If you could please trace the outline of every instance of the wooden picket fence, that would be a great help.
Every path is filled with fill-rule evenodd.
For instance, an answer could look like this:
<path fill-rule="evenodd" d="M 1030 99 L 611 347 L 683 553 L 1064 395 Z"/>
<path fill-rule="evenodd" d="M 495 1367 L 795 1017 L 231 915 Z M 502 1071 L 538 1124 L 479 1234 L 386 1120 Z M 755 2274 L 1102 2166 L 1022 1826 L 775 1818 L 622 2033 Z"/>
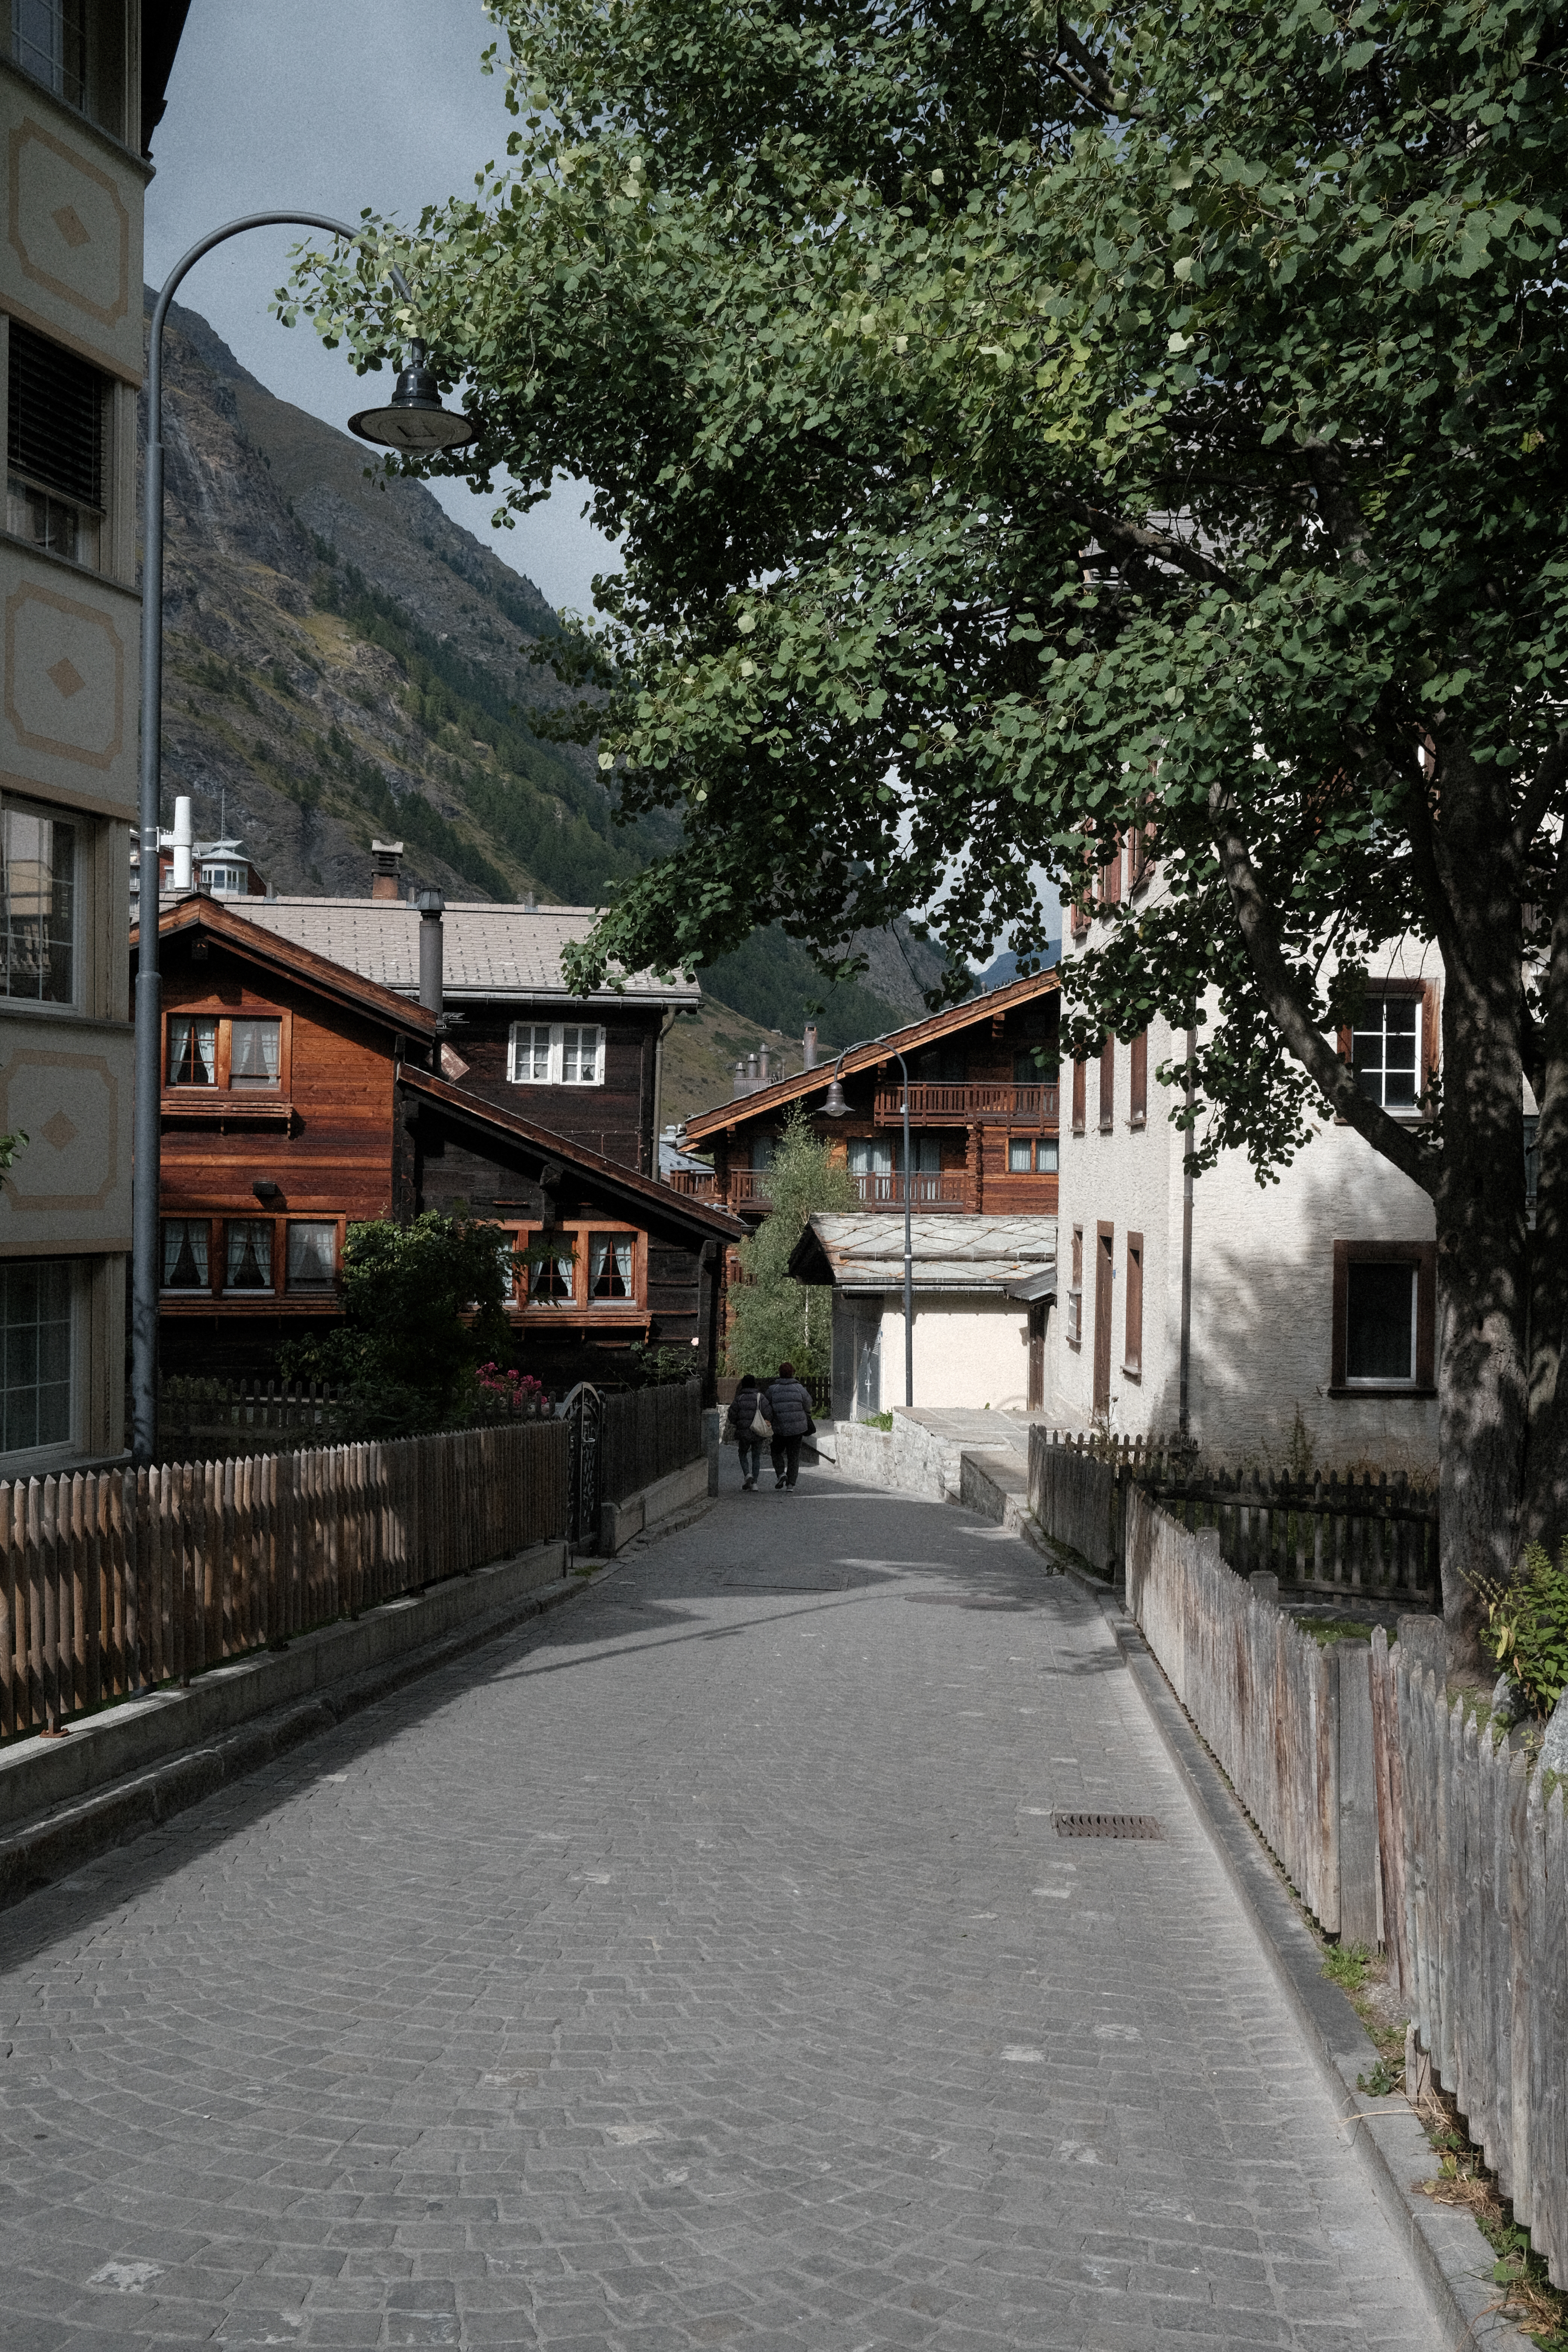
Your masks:
<path fill-rule="evenodd" d="M 545 1423 L 470 1430 L 399 1441 L 0 1483 L 0 1738 L 57 1728 L 72 1715 L 232 1658 L 564 1533 L 569 1438 L 563 1423 Z"/>
<path fill-rule="evenodd" d="M 1152 1495 L 1135 1487 L 1128 1500 L 1127 1601 L 1160 1664 L 1268 1843 L 1325 1931 L 1386 1952 L 1391 1986 L 1410 2010 L 1424 2063 L 1454 2100 L 1556 2285 L 1568 2287 L 1568 1826 L 1563 1783 L 1548 1790 L 1517 1739 L 1497 1743 L 1461 1698 L 1449 1701 L 1440 1666 L 1447 1645 L 1441 1620 L 1419 1611 L 1401 1615 L 1394 1643 L 1380 1624 L 1363 1641 L 1320 1646 L 1279 1606 L 1277 1577 L 1265 1570 L 1244 1581 L 1220 1559 L 1217 1529 L 1186 1529 Z"/>
<path fill-rule="evenodd" d="M 1380 1795 L 1385 1809 L 1383 1843 L 1395 1934 L 1389 1937 L 1390 1972 L 1400 1981 L 1431 2070 L 1455 2100 L 1555 2285 L 1568 2287 L 1568 1832 L 1561 1781 L 1548 1792 L 1517 1744 L 1497 1744 L 1426 1664 L 1389 1650 L 1381 1632 L 1373 1636 L 1374 1676 L 1381 1668 L 1394 1772 Z"/>
<path fill-rule="evenodd" d="M 702 1455 L 701 1381 L 695 1379 L 604 1395 L 597 1490 L 602 1500 L 617 1503 Z"/>
<path fill-rule="evenodd" d="M 1128 1501 L 1134 1486 L 1152 1495 L 1187 1528 L 1214 1528 L 1225 1559 L 1240 1574 L 1270 1571 L 1287 1587 L 1384 1598 L 1431 1608 L 1438 1588 L 1438 1515 L 1436 1493 L 1412 1485 L 1406 1474 L 1329 1475 L 1299 1479 L 1205 1465 L 1175 1440 L 1159 1437 L 1121 1438 L 1055 1431 L 1035 1423 L 1029 1433 L 1029 1490 L 1032 1509 L 1043 1527 L 1117 1582 L 1125 1571 Z"/>
<path fill-rule="evenodd" d="M 175 1375 L 161 1382 L 159 1404 L 160 1458 L 164 1461 L 221 1458 L 258 1449 L 291 1451 L 302 1446 L 331 1446 L 347 1442 L 357 1405 L 362 1402 L 348 1386 L 321 1382 L 246 1381 Z M 503 1426 L 519 1418 L 500 1400 L 479 1400 L 476 1426 Z"/>

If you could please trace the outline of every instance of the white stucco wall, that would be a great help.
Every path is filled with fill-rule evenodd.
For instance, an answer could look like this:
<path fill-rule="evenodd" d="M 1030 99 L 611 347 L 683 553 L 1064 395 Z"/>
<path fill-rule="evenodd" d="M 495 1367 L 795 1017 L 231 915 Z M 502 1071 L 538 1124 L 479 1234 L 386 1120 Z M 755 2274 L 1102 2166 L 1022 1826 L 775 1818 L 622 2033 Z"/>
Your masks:
<path fill-rule="evenodd" d="M 961 1407 L 1026 1411 L 1027 1397 L 1027 1309 L 1017 1303 L 991 1294 L 917 1294 L 914 1300 L 913 1398 L 917 1407 Z M 901 1291 L 884 1298 L 881 1329 L 881 1397 L 884 1410 L 904 1403 L 904 1325 Z"/>
<path fill-rule="evenodd" d="M 1299 1415 L 1317 1467 L 1431 1468 L 1437 1459 L 1436 1400 L 1331 1398 L 1333 1242 L 1342 1240 L 1431 1240 L 1436 1227 L 1430 1198 L 1346 1128 L 1324 1122 L 1278 1181 L 1260 1188 L 1244 1154 L 1230 1153 L 1194 1187 L 1190 1432 L 1213 1456 L 1280 1466 L 1290 1452 Z M 1059 1297 L 1047 1327 L 1047 1412 L 1068 1427 L 1088 1425 L 1092 1412 L 1095 1228 L 1101 1220 L 1116 1226 L 1110 1425 L 1126 1433 L 1173 1433 L 1178 1425 L 1183 1175 L 1181 1139 L 1169 1121 L 1178 1097 L 1155 1082 L 1155 1068 L 1183 1056 L 1184 1039 L 1158 1023 L 1149 1032 L 1148 1127 L 1130 1128 L 1130 1049 L 1117 1045 L 1114 1130 L 1098 1132 L 1098 1065 L 1087 1069 L 1086 1134 L 1070 1133 L 1071 1067 L 1063 1064 L 1058 1239 Z M 1122 1370 L 1125 1240 L 1129 1229 L 1144 1234 L 1142 1376 L 1131 1380 Z M 1083 1226 L 1085 1268 L 1082 1347 L 1068 1345 L 1066 1304 L 1074 1225 Z M 1395 944 L 1373 961 L 1376 971 L 1420 977 L 1421 959 Z"/>

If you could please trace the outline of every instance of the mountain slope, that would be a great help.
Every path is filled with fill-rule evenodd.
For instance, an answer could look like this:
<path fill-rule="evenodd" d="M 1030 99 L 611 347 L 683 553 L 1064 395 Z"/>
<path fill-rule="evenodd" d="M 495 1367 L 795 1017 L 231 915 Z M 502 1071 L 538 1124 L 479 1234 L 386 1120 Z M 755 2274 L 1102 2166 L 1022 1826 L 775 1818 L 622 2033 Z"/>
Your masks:
<path fill-rule="evenodd" d="M 593 904 L 676 841 L 675 820 L 659 815 L 617 828 L 594 748 L 541 740 L 524 714 L 561 704 L 566 692 L 532 656 L 559 625 L 538 589 L 455 523 L 420 483 L 385 478 L 371 450 L 267 392 L 196 313 L 174 307 L 166 332 L 165 823 L 176 792 L 193 794 L 198 834 L 237 833 L 279 892 L 367 893 L 373 836 L 404 839 L 405 879 L 463 896 Z M 830 992 L 804 950 L 772 929 L 700 975 L 748 1028 L 800 1034 L 809 1006 L 823 1002 L 822 1042 L 836 1046 L 915 1016 L 942 962 L 931 945 L 881 932 L 858 941 L 871 964 L 864 982 Z M 726 1092 L 728 1072 L 715 1062 L 714 1087 Z"/>

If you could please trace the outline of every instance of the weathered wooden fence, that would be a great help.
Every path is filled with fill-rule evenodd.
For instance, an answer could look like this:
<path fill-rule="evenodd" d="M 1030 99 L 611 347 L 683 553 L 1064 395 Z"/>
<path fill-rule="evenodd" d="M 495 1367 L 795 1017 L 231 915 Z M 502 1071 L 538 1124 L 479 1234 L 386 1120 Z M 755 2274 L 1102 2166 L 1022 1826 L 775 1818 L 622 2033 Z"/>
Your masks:
<path fill-rule="evenodd" d="M 160 1452 L 163 1461 L 220 1458 L 258 1450 L 292 1451 L 300 1446 L 334 1445 L 348 1441 L 359 1400 L 349 1387 L 323 1382 L 240 1381 L 177 1375 L 161 1383 L 159 1405 Z M 480 1398 L 476 1426 L 504 1426 L 520 1418 L 501 1398 Z M 538 1417 L 549 1417 L 546 1404 Z"/>
<path fill-rule="evenodd" d="M 393 1442 L 0 1483 L 0 1738 L 57 1727 L 72 1714 L 206 1666 L 564 1533 L 568 1439 L 563 1424 L 525 1423 Z"/>
<path fill-rule="evenodd" d="M 1366 1642 L 1337 1642 L 1322 1649 L 1278 1605 L 1278 1578 L 1264 1570 L 1243 1581 L 1222 1561 L 1215 1528 L 1187 1530 L 1152 1495 L 1134 1486 L 1127 1504 L 1127 1604 L 1192 1718 L 1320 1925 L 1351 1943 L 1381 1944 L 1436 2078 L 1451 2095 L 1557 2285 L 1568 2285 L 1568 1827 L 1563 1783 L 1547 1790 L 1517 1740 L 1498 1742 L 1444 1686 L 1442 1622 L 1420 1611 L 1400 1616 L 1395 1643 L 1380 1624 Z"/>
<path fill-rule="evenodd" d="M 703 1454 L 700 1382 L 695 1379 L 634 1391 L 606 1393 L 603 1399 L 598 1487 L 599 1499 L 616 1503 Z"/>
<path fill-rule="evenodd" d="M 1278 1603 L 1275 1578 L 1246 1583 L 1224 1563 L 1214 1529 L 1191 1533 L 1136 1486 L 1127 1498 L 1127 1604 L 1167 1676 L 1289 1875 L 1325 1929 L 1369 1946 L 1382 1938 L 1380 1874 L 1373 1768 L 1373 1715 L 1369 1647 L 1358 1643 L 1321 1647 Z"/>
<path fill-rule="evenodd" d="M 1398 1969 L 1421 2044 L 1439 2082 L 1451 2094 L 1556 2285 L 1568 2285 L 1568 1837 L 1562 1782 L 1547 1792 L 1517 1746 L 1495 1743 L 1460 1700 L 1449 1702 L 1440 1675 L 1373 1638 L 1391 1719 L 1388 1751 L 1394 1769 L 1384 1794 L 1384 1844 L 1396 1895 L 1402 1895 L 1402 1937 L 1390 1939 L 1391 1969 Z"/>
<path fill-rule="evenodd" d="M 1187 1528 L 1215 1528 L 1222 1556 L 1241 1575 L 1266 1570 L 1288 1587 L 1382 1597 L 1430 1608 L 1437 1591 L 1437 1507 L 1436 1495 L 1411 1485 L 1407 1476 L 1332 1475 L 1302 1479 L 1206 1466 L 1170 1440 L 1060 1433 L 1035 1423 L 1029 1433 L 1029 1506 L 1046 1531 L 1080 1553 L 1096 1570 L 1120 1581 L 1125 1569 L 1129 1496 L 1136 1486 L 1154 1496 Z"/>

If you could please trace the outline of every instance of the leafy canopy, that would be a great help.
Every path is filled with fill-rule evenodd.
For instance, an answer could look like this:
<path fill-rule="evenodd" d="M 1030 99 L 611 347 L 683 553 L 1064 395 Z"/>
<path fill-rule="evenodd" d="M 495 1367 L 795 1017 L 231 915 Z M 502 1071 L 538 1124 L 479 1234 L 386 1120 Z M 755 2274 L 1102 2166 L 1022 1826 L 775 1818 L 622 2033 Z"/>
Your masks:
<path fill-rule="evenodd" d="M 1564 0 L 1215 0 L 1060 13 L 1031 0 L 493 0 L 518 132 L 475 194 L 382 239 L 416 280 L 417 320 L 484 423 L 476 465 L 507 464 L 522 509 L 558 471 L 585 476 L 626 565 L 559 658 L 611 696 L 593 711 L 628 811 L 679 811 L 684 846 L 623 890 L 581 967 L 696 961 L 775 918 L 832 959 L 848 929 L 934 900 L 954 950 L 1037 933 L 1041 872 L 1073 892 L 1132 824 L 1154 826 L 1163 887 L 1072 971 L 1074 1045 L 1197 1006 L 1205 1158 L 1240 1143 L 1262 1167 L 1295 1150 L 1312 1096 L 1323 1093 L 1417 1181 L 1434 1182 L 1426 1139 L 1354 1097 L 1324 1039 L 1354 1000 L 1369 944 L 1405 928 L 1462 961 L 1468 919 L 1561 903 L 1567 504 L 1563 461 Z M 309 296 L 323 331 L 377 363 L 393 320 L 374 258 L 318 267 Z M 1518 1016 L 1525 1067 L 1542 1055 L 1538 970 Z"/>

